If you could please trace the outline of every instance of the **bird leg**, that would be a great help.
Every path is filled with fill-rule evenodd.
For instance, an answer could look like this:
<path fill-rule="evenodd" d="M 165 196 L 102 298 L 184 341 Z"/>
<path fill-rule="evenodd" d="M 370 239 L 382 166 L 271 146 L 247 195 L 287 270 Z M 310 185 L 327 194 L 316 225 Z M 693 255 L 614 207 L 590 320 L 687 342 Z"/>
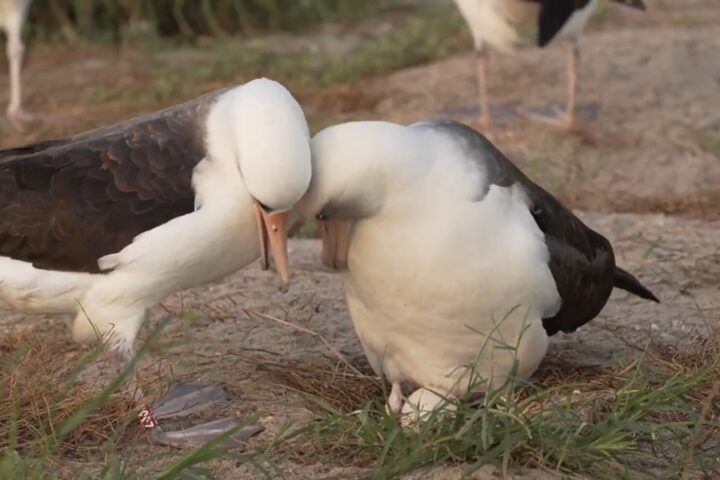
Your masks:
<path fill-rule="evenodd" d="M 545 123 L 564 128 L 573 128 L 575 121 L 575 112 L 578 74 L 579 47 L 576 41 L 567 46 L 566 58 L 567 84 L 567 88 L 566 105 L 564 111 L 557 106 L 553 105 L 548 113 L 547 108 L 539 109 L 533 109 L 527 112 L 527 116 L 534 120 L 541 121 Z"/>
<path fill-rule="evenodd" d="M 399 382 L 393 382 L 392 385 L 390 394 L 388 398 L 387 405 L 388 409 L 393 413 L 398 414 L 402 411 L 404 400 L 403 402 L 403 398 L 401 386 Z"/>
<path fill-rule="evenodd" d="M 23 59 L 24 47 L 21 36 L 21 22 L 17 21 L 8 25 L 7 34 L 7 43 L 6 48 L 9 65 L 10 81 L 10 99 L 7 110 L 7 116 L 15 128 L 21 129 L 24 125 L 38 121 L 40 117 L 28 113 L 23 110 L 21 102 L 22 98 L 21 73 L 21 68 Z"/>
<path fill-rule="evenodd" d="M 488 51 L 484 45 L 475 51 L 477 75 L 480 115 L 481 128 L 484 130 L 488 130 L 492 127 L 492 122 L 489 104 L 487 88 L 487 75 Z"/>
<path fill-rule="evenodd" d="M 575 115 L 575 103 L 577 90 L 578 70 L 579 49 L 578 44 L 575 42 L 567 47 L 567 99 L 565 117 L 566 126 L 569 127 L 573 126 Z"/>

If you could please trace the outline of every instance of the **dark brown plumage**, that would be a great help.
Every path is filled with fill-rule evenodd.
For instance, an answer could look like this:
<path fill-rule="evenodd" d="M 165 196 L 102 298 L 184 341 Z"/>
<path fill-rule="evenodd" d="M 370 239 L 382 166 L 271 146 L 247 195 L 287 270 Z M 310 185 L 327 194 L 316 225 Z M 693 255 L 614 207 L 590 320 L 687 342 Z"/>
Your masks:
<path fill-rule="evenodd" d="M 98 272 L 97 259 L 107 254 L 119 251 L 131 242 L 135 236 L 179 216 L 194 211 L 194 198 L 191 182 L 193 168 L 205 155 L 204 123 L 209 107 L 220 92 L 216 91 L 174 107 L 64 139 L 48 141 L 22 147 L 0 151 L 0 255 L 32 263 L 39 268 L 72 271 Z"/>

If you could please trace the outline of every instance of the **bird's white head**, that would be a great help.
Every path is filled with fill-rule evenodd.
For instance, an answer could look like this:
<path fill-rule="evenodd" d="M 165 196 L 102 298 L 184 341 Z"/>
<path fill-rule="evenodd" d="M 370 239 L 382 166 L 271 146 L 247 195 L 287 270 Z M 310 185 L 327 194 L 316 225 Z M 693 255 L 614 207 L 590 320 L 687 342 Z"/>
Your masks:
<path fill-rule="evenodd" d="M 312 173 L 309 132 L 304 114 L 300 106 L 287 89 L 277 82 L 263 78 L 254 80 L 226 92 L 219 97 L 208 121 L 208 144 L 211 156 L 218 161 L 233 163 L 232 168 L 237 168 L 249 193 L 253 199 L 260 241 L 263 267 L 268 268 L 268 253 L 272 254 L 279 273 L 285 283 L 288 279 L 286 238 L 289 212 L 305 193 L 310 183 Z"/>
<path fill-rule="evenodd" d="M 342 268 L 346 267 L 350 223 L 368 219 L 378 214 L 386 204 L 388 195 L 402 190 L 408 176 L 414 175 L 416 170 L 407 166 L 413 163 L 418 164 L 424 148 L 410 130 L 403 126 L 386 122 L 368 121 L 347 123 L 329 127 L 315 135 L 311 142 L 313 167 L 313 174 L 310 187 L 305 195 L 298 203 L 294 212 L 298 217 L 308 219 L 314 216 L 318 219 L 323 242 L 323 263 L 332 268 Z"/>

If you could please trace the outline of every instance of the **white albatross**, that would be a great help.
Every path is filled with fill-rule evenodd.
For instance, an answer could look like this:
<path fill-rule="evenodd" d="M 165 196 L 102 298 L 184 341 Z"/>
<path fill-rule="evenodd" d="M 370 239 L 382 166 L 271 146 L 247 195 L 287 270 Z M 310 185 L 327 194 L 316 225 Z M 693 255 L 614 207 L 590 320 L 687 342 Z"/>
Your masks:
<path fill-rule="evenodd" d="M 0 29 L 6 33 L 6 47 L 9 70 L 9 101 L 7 109 L 7 115 L 10 121 L 17 127 L 35 121 L 39 118 L 24 111 L 22 107 L 22 88 L 21 73 L 24 51 L 24 46 L 22 38 L 22 29 L 27 15 L 31 0 L 0 0 Z"/>
<path fill-rule="evenodd" d="M 489 128 L 492 122 L 487 90 L 487 61 L 488 55 L 487 44 L 503 52 L 510 53 L 524 41 L 523 31 L 536 32 L 535 39 L 537 46 L 544 47 L 555 39 L 567 41 L 567 97 L 564 111 L 545 114 L 541 112 L 530 115 L 535 118 L 566 127 L 573 126 L 575 119 L 575 104 L 578 76 L 577 66 L 579 54 L 579 39 L 598 4 L 598 0 L 454 0 L 459 10 L 469 27 L 473 40 L 476 57 L 478 87 L 480 106 L 480 118 L 483 128 Z M 617 3 L 639 9 L 646 9 L 642 0 L 611 0 Z"/>
<path fill-rule="evenodd" d="M 605 304 L 614 286 L 648 299 L 658 301 L 636 278 L 616 266 L 612 247 L 606 239 L 589 228 L 547 192 L 533 183 L 478 132 L 453 121 L 431 121 L 405 126 L 381 122 L 354 122 L 326 128 L 312 139 L 313 175 L 308 193 L 297 205 L 292 216 L 321 219 L 324 244 L 323 261 L 337 268 L 347 265 L 345 292 L 352 321 L 373 370 L 392 384 L 388 407 L 393 411 L 406 413 L 431 411 L 448 398 L 460 398 L 472 388 L 483 391 L 505 383 L 517 360 L 517 376 L 527 379 L 537 368 L 548 349 L 549 337 L 559 331 L 572 332 L 595 317 Z M 419 387 L 405 401 L 401 388 L 405 381 Z M 343 222 L 353 222 L 349 238 Z"/>
<path fill-rule="evenodd" d="M 135 339 L 149 309 L 174 292 L 220 279 L 261 257 L 265 269 L 271 252 L 282 280 L 288 282 L 286 235 L 288 212 L 304 194 L 310 182 L 311 166 L 308 127 L 301 107 L 281 84 L 267 79 L 258 79 L 237 87 L 208 94 L 174 107 L 68 138 L 0 151 L 0 299 L 24 312 L 75 314 L 72 332 L 76 341 L 87 342 L 101 337 L 109 343 L 114 358 L 126 363 L 131 356 Z M 216 400 L 217 388 L 174 389 L 173 396 L 188 394 L 190 403 Z"/>

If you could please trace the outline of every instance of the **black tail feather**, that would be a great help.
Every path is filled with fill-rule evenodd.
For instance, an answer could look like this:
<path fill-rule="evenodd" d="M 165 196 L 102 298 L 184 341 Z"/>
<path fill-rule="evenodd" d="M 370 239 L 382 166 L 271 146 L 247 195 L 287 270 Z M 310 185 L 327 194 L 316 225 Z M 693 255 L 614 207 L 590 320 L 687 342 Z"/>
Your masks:
<path fill-rule="evenodd" d="M 614 286 L 627 291 L 639 297 L 659 303 L 660 303 L 660 300 L 634 276 L 628 272 L 616 266 L 614 277 Z"/>

